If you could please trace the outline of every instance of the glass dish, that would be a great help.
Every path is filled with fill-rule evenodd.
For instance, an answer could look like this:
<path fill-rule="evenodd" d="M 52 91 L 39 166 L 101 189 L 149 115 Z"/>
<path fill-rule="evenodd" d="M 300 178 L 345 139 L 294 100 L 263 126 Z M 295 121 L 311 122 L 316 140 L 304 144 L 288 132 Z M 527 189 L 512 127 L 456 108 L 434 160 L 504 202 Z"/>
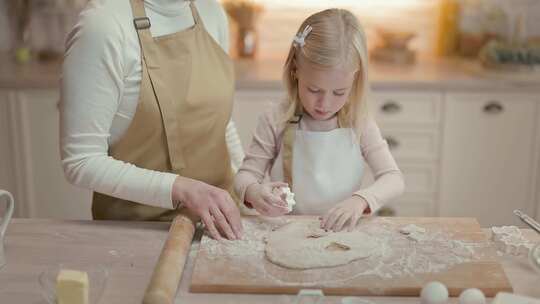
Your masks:
<path fill-rule="evenodd" d="M 89 286 L 89 304 L 97 304 L 100 300 L 107 284 L 108 276 L 109 275 L 107 269 L 102 265 L 79 263 L 63 263 L 50 266 L 41 272 L 38 279 L 41 287 L 41 293 L 49 304 L 56 304 L 56 285 L 57 277 L 61 269 L 68 269 L 72 270 L 83 271 L 88 274 Z"/>

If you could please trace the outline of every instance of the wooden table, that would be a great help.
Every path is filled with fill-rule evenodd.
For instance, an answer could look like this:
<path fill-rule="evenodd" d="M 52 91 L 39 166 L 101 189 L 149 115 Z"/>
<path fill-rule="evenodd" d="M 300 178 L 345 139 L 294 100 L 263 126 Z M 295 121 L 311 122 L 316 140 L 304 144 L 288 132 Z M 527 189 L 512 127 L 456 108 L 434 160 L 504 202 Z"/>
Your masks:
<path fill-rule="evenodd" d="M 46 304 L 45 300 L 41 297 L 38 276 L 45 267 L 58 263 L 82 261 L 106 265 L 109 270 L 109 281 L 101 303 L 114 304 L 141 303 L 143 294 L 168 232 L 169 223 L 128 222 L 74 221 L 25 219 L 15 219 L 8 229 L 5 242 L 7 258 L 7 265 L 0 269 L 0 303 L 21 303 Z M 190 280 L 198 245 L 199 236 L 194 242 L 177 297 L 176 303 L 294 303 L 294 296 L 219 294 L 193 294 L 188 292 Z M 505 271 L 517 293 L 540 298 L 540 274 L 535 273 L 525 258 L 502 256 L 500 259 Z M 417 298 L 366 297 L 374 303 L 419 303 Z M 524 229 L 524 234 L 527 238 L 540 243 L 540 236 L 530 229 Z M 328 297 L 326 303 L 340 303 L 342 297 Z M 458 303 L 454 297 L 450 303 Z"/>

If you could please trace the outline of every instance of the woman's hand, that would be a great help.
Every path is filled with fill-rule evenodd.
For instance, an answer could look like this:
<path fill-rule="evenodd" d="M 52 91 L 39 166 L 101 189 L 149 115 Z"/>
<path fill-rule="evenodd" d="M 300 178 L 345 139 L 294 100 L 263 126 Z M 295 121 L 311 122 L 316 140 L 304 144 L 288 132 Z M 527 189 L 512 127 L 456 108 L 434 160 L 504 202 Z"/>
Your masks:
<path fill-rule="evenodd" d="M 353 231 L 356 227 L 356 226 L 362 215 L 368 206 L 368 203 L 360 196 L 355 195 L 338 204 L 327 212 L 321 219 L 321 228 L 327 230 L 331 230 L 335 232 L 338 232 L 342 230 L 347 222 L 349 223 L 349 231 Z"/>
<path fill-rule="evenodd" d="M 257 183 L 251 185 L 246 189 L 245 200 L 253 206 L 261 215 L 270 216 L 279 216 L 288 213 L 287 204 L 285 200 L 285 194 L 276 190 L 282 187 L 287 187 L 288 185 L 282 182 L 274 182 L 270 183 L 261 184 Z"/>
<path fill-rule="evenodd" d="M 179 201 L 188 209 L 196 215 L 200 217 L 211 237 L 217 240 L 222 239 L 222 235 L 231 240 L 241 239 L 243 232 L 240 213 L 238 208 L 227 191 L 200 181 L 179 176 L 174 182 L 172 196 L 173 200 Z"/>

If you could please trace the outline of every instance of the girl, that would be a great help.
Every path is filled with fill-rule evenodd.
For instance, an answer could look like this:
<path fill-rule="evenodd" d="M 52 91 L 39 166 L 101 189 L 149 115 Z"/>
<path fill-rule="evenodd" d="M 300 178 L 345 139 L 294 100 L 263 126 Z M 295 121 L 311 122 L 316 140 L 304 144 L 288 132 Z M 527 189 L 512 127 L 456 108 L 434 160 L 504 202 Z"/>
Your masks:
<path fill-rule="evenodd" d="M 385 203 L 401 194 L 404 188 L 403 178 L 376 123 L 367 115 L 368 71 L 368 59 L 365 35 L 358 21 L 351 12 L 341 9 L 329 9 L 314 14 L 304 21 L 293 41 L 284 68 L 283 76 L 288 95 L 285 103 L 279 103 L 261 116 L 251 144 L 241 167 L 235 178 L 235 190 L 246 206 L 254 208 L 262 215 L 276 216 L 288 213 L 284 197 L 275 189 L 289 185 L 295 194 L 296 202 L 294 214 L 321 215 L 321 228 L 340 232 L 346 225 L 352 231 L 363 214 L 373 214 Z M 361 182 L 364 171 L 364 161 L 368 164 L 376 180 L 370 187 L 361 189 Z M 272 182 L 264 182 L 264 176 L 269 171 Z"/>

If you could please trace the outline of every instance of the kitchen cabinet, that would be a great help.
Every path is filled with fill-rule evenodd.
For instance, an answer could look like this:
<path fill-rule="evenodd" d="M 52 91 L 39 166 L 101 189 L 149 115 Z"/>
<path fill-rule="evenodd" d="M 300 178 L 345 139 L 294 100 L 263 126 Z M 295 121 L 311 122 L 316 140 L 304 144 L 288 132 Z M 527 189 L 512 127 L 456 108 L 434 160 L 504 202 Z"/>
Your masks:
<path fill-rule="evenodd" d="M 13 172 L 11 161 L 12 160 L 11 153 L 10 138 L 11 134 L 9 120 L 10 117 L 8 104 L 9 96 L 8 91 L 0 90 L 0 189 L 10 190 L 12 193 L 15 186 L 12 178 Z M 4 204 L 0 204 L 0 211 L 4 209 Z M 19 210 L 15 210 L 15 215 L 17 215 Z"/>
<path fill-rule="evenodd" d="M 7 123 L 10 135 L 3 139 L 5 154 L 10 154 L 10 176 L 6 179 L 12 183 L 6 183 L 6 188 L 13 193 L 17 201 L 17 216 L 26 217 L 60 218 L 75 219 L 90 219 L 90 212 L 91 192 L 85 189 L 78 188 L 68 183 L 64 176 L 60 163 L 59 144 L 59 113 L 58 108 L 59 94 L 57 90 L 49 89 L 35 89 L 4 92 L 1 96 L 8 96 L 7 100 L 2 100 L 2 107 L 9 111 L 2 111 L 2 115 L 10 115 Z M 5 187 L 1 183 L 0 188 Z M 3 121 L 4 126 L 7 121 Z"/>
<path fill-rule="evenodd" d="M 445 118 L 443 138 L 441 188 L 439 211 L 440 216 L 476 216 L 482 225 L 493 224 L 500 225 L 509 224 L 509 218 L 514 219 L 514 223 L 520 223 L 512 214 L 513 209 L 519 209 L 531 215 L 535 212 L 535 191 L 538 185 L 536 165 L 538 156 L 536 134 L 537 128 L 539 96 L 534 94 L 526 94 L 448 93 L 445 99 Z"/>
<path fill-rule="evenodd" d="M 27 193 L 25 190 L 25 176 L 22 172 L 26 171 L 23 160 L 24 156 L 24 149 L 20 148 L 27 142 L 17 133 L 24 124 L 20 114 L 21 110 L 20 104 L 16 103 L 16 92 L 9 90 L 0 90 L 0 188 L 11 192 L 14 196 L 16 202 L 14 213 L 15 217 L 23 216 L 28 214 Z"/>
<path fill-rule="evenodd" d="M 474 216 L 479 218 L 482 225 L 520 224 L 510 212 L 517 207 L 540 220 L 540 98 L 538 85 L 533 82 L 517 84 L 508 80 L 498 80 L 463 72 L 461 68 L 466 62 L 449 60 L 440 62 L 421 62 L 409 67 L 374 66 L 372 76 L 371 110 L 405 178 L 405 193 L 385 207 L 384 213 L 399 216 Z M 18 201 L 16 216 L 27 217 L 90 218 L 90 191 L 74 187 L 65 180 L 60 164 L 58 145 L 58 70 L 45 66 L 14 66 L 4 62 L 0 71 L 0 187 L 11 191 Z M 281 69 L 274 61 L 237 61 L 237 88 L 233 115 L 243 147 L 247 149 L 260 116 L 270 104 L 285 99 L 285 94 L 280 85 Z M 370 182 L 370 175 L 367 171 L 365 185 Z"/>
<path fill-rule="evenodd" d="M 439 157 L 442 108 L 442 95 L 439 91 L 419 90 L 378 90 L 373 92 L 371 101 L 375 118 L 381 130 L 382 135 L 386 140 L 395 159 L 403 174 L 406 187 L 404 194 L 388 204 L 380 213 L 398 216 L 434 216 L 439 175 L 438 163 Z"/>

